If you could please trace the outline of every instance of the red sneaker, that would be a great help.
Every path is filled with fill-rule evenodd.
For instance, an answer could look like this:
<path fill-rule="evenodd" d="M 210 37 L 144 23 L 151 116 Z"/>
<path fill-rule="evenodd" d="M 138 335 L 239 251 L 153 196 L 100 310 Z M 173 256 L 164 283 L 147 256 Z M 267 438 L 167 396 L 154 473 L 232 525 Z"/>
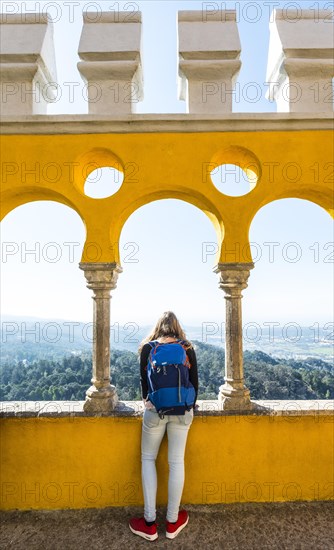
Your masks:
<path fill-rule="evenodd" d="M 166 537 L 170 539 L 174 539 L 188 523 L 189 519 L 188 513 L 184 510 L 181 510 L 178 515 L 178 519 L 176 523 L 171 523 L 166 520 Z"/>
<path fill-rule="evenodd" d="M 130 530 L 135 534 L 140 536 L 145 539 L 152 541 L 158 538 L 157 528 L 157 524 L 151 525 L 152 526 L 147 526 L 144 518 L 132 518 L 129 523 Z"/>

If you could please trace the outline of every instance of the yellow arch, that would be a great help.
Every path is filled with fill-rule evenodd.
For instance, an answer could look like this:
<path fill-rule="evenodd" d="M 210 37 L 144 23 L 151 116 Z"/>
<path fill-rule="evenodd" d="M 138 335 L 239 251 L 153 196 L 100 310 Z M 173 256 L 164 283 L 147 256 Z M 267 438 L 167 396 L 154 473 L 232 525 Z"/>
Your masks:
<path fill-rule="evenodd" d="M 332 132 L 328 130 L 300 130 L 294 119 L 291 130 L 272 128 L 268 131 L 258 129 L 243 131 L 236 127 L 235 131 L 187 131 L 170 131 L 162 124 L 152 131 L 130 131 L 102 133 L 1 135 L 2 158 L 9 161 L 2 183 L 3 195 L 3 216 L 17 206 L 33 200 L 54 200 L 73 208 L 85 223 L 86 241 L 81 261 L 119 262 L 118 243 L 123 226 L 132 213 L 142 206 L 156 200 L 177 198 L 200 208 L 209 218 L 214 226 L 220 251 L 219 261 L 226 263 L 241 261 L 229 251 L 238 245 L 247 251 L 249 247 L 249 230 L 256 213 L 266 204 L 284 198 L 301 198 L 316 203 L 333 216 L 333 184 L 330 176 L 333 166 Z M 251 168 L 257 176 L 257 183 L 250 193 L 239 197 L 230 197 L 218 191 L 209 177 L 210 169 L 223 163 L 234 164 L 246 171 Z M 124 172 L 123 184 L 115 194 L 103 199 L 95 199 L 84 195 L 83 187 L 89 171 L 108 165 Z M 61 170 L 62 177 L 54 183 L 47 179 L 36 183 L 33 176 L 20 177 L 21 166 L 30 167 L 40 163 L 42 167 L 54 164 L 55 159 Z M 90 260 L 86 253 L 87 244 L 97 242 L 102 252 L 97 260 Z M 287 166 L 297 166 L 301 177 L 294 182 L 294 171 Z M 86 173 L 81 170 L 91 162 Z"/>
<path fill-rule="evenodd" d="M 119 243 L 120 238 L 125 225 L 134 213 L 143 207 L 151 203 L 163 200 L 173 199 L 180 200 L 197 208 L 208 217 L 214 228 L 216 235 L 218 246 L 221 242 L 222 236 L 224 230 L 223 221 L 219 219 L 219 213 L 215 212 L 214 205 L 205 204 L 205 200 L 204 198 L 200 201 L 195 199 L 193 200 L 189 200 L 189 195 L 179 192 L 175 192 L 172 194 L 165 192 L 160 192 L 156 194 L 152 193 L 152 194 L 135 203 L 131 204 L 126 212 L 124 212 L 124 217 L 122 220 L 122 225 L 117 230 L 118 240 L 111 240 L 116 238 L 116 233 L 113 233 L 113 227 L 111 227 L 111 237 L 110 235 L 111 242 L 115 242 Z M 119 254 L 118 249 L 115 253 Z M 117 256 L 119 262 L 119 256 Z"/>
<path fill-rule="evenodd" d="M 31 202 L 42 201 L 50 201 L 62 204 L 74 210 L 80 217 L 85 227 L 86 227 L 85 220 L 77 205 L 66 197 L 65 195 L 47 188 L 32 186 L 27 186 L 7 191 L 1 194 L 1 204 L 2 204 L 0 220 L 1 221 L 11 212 L 20 206 Z"/>

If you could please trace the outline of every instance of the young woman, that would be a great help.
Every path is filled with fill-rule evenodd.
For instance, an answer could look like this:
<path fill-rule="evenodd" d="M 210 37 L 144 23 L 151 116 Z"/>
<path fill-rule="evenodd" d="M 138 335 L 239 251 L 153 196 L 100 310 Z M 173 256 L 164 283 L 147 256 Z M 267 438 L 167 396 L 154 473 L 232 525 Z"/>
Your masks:
<path fill-rule="evenodd" d="M 180 340 L 185 341 L 186 351 L 190 365 L 189 374 L 189 379 L 195 389 L 196 401 L 198 389 L 198 379 L 196 355 L 191 343 L 187 340 L 178 320 L 173 312 L 168 311 L 161 316 L 151 334 L 143 340 L 139 349 L 140 357 L 140 368 L 142 395 L 145 406 L 142 428 L 141 453 L 142 465 L 142 480 L 144 499 L 144 517 L 131 519 L 129 525 L 132 532 L 148 540 L 154 540 L 158 538 L 156 519 L 156 506 L 157 476 L 155 463 L 161 442 L 167 428 L 169 473 L 168 488 L 168 503 L 166 521 L 166 538 L 174 539 L 188 523 L 188 513 L 184 510 L 179 511 L 184 482 L 184 456 L 188 432 L 193 420 L 193 409 L 186 411 L 184 415 L 165 415 L 164 418 L 160 418 L 153 404 L 147 400 L 148 390 L 147 374 L 146 370 L 149 354 L 151 350 L 150 341 L 157 340 L 161 343 L 174 342 Z"/>

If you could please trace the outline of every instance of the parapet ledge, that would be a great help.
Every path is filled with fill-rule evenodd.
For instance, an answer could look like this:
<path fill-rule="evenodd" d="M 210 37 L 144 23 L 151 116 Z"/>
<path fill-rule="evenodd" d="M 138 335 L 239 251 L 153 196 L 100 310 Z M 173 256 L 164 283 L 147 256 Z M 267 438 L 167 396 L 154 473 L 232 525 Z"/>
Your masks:
<path fill-rule="evenodd" d="M 142 417 L 144 407 L 142 401 L 120 401 L 113 412 L 107 413 L 88 413 L 83 410 L 84 401 L 9 401 L 7 402 L 0 402 L 0 417 L 5 418 L 24 418 L 39 417 L 44 418 L 79 417 L 93 417 L 97 416 L 118 417 L 131 417 L 138 418 Z M 217 400 L 198 400 L 198 407 L 195 411 L 195 416 L 271 416 L 293 417 L 308 416 L 323 416 L 334 417 L 334 400 L 264 400 L 252 401 L 253 407 L 250 411 L 229 411 L 223 410 L 223 403 Z"/>
<path fill-rule="evenodd" d="M 118 23 L 142 23 L 142 15 L 140 11 L 135 11 L 131 12 L 127 11 L 117 11 L 103 12 L 101 13 L 85 11 L 83 14 L 83 19 L 84 23 L 89 24 L 101 24 L 105 23 L 109 24 Z"/>
<path fill-rule="evenodd" d="M 18 116 L 2 115 L 0 119 L 0 134 L 5 135 L 20 135 L 25 134 L 32 135 L 36 134 L 57 135 L 115 133 L 194 133 L 215 132 L 294 131 L 317 130 L 333 130 L 334 123 L 332 114 L 328 113 L 233 113 L 222 115 L 198 114 L 141 114 L 119 115 L 94 115 L 90 114 L 72 115 L 26 115 Z"/>
<path fill-rule="evenodd" d="M 319 9 L 317 12 L 317 19 L 315 19 L 315 13 L 313 9 L 301 9 L 298 7 L 295 8 L 293 7 L 287 10 L 286 8 L 282 9 L 275 9 L 275 20 L 283 20 L 290 24 L 300 20 L 308 19 L 314 22 L 326 20 L 327 21 L 326 17 L 328 17 L 328 21 L 330 21 L 329 16 L 331 15 L 331 11 L 328 9 Z"/>
<path fill-rule="evenodd" d="M 52 23 L 52 17 L 46 12 L 40 13 L 42 12 L 28 13 L 30 12 L 24 13 L 0 13 L 0 24 L 12 25 L 33 24 L 39 24 L 43 23 L 48 24 Z"/>
<path fill-rule="evenodd" d="M 215 10 L 211 12 L 206 12 L 204 15 L 202 10 L 184 10 L 178 11 L 178 21 L 183 22 L 198 22 L 203 23 L 212 22 L 223 22 L 230 21 L 237 22 L 237 14 L 236 10 L 231 9 L 229 10 Z"/>

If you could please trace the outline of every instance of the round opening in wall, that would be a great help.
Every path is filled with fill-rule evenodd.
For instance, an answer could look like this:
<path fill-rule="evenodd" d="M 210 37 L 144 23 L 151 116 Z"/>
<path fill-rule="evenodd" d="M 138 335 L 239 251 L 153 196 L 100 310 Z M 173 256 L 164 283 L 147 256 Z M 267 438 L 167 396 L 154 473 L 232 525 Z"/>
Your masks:
<path fill-rule="evenodd" d="M 228 196 L 236 197 L 245 195 L 251 192 L 256 186 L 261 174 L 261 165 L 259 160 L 253 152 L 243 147 L 233 145 L 216 152 L 208 165 L 211 181 L 220 192 Z"/>
<path fill-rule="evenodd" d="M 108 166 L 106 167 L 99 167 L 89 173 L 84 184 L 84 194 L 89 197 L 97 199 L 108 198 L 117 192 L 120 188 L 124 179 L 124 173 L 113 167 Z"/>
<path fill-rule="evenodd" d="M 255 186 L 257 182 L 257 175 L 250 168 L 245 170 L 234 164 L 222 164 L 213 169 L 210 174 L 212 182 L 219 191 L 228 196 L 242 196 L 248 194 Z"/>
<path fill-rule="evenodd" d="M 75 159 L 75 166 L 73 172 L 73 184 L 80 193 L 88 197 L 95 199 L 104 199 L 112 196 L 118 192 L 123 183 L 124 177 L 124 165 L 120 158 L 110 149 L 97 147 L 84 152 Z"/>

